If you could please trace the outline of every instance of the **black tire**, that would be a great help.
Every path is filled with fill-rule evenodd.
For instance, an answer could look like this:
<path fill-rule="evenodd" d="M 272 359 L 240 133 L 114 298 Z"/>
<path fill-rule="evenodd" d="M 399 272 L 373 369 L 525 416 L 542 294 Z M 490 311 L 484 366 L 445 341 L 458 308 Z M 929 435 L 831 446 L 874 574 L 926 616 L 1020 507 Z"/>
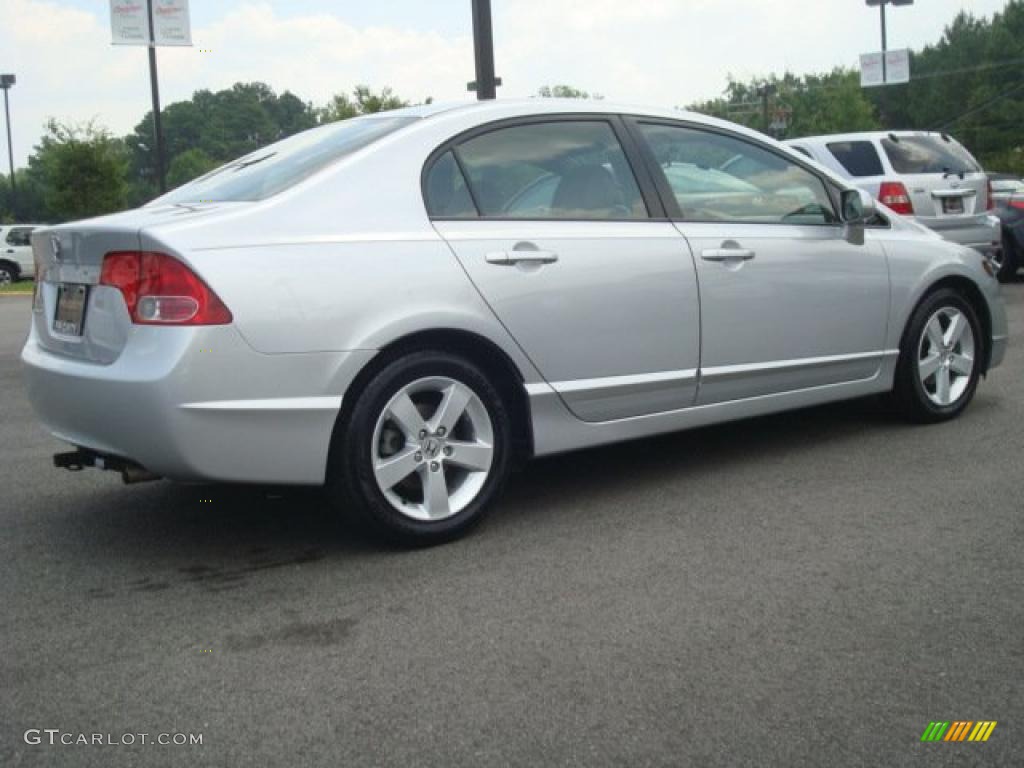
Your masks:
<path fill-rule="evenodd" d="M 1020 264 L 1019 256 L 1014 245 L 1012 236 L 1007 232 L 1003 237 L 1002 258 L 1002 263 L 996 275 L 998 279 L 1001 283 L 1008 283 L 1014 281 Z"/>
<path fill-rule="evenodd" d="M 442 543 L 458 538 L 480 522 L 502 490 L 510 470 L 512 447 L 510 414 L 498 391 L 479 367 L 460 356 L 437 350 L 426 350 L 403 355 L 384 364 L 359 393 L 353 407 L 344 414 L 337 430 L 328 473 L 328 492 L 333 502 L 370 532 L 398 544 L 413 546 L 424 546 Z M 470 389 L 486 410 L 493 433 L 493 454 L 488 475 L 481 488 L 465 507 L 445 519 L 426 521 L 416 519 L 398 511 L 387 498 L 378 484 L 373 470 L 374 438 L 378 420 L 393 397 L 408 384 L 432 377 L 449 378 Z"/>
<path fill-rule="evenodd" d="M 17 271 L 8 265 L 4 264 L 0 264 L 0 285 L 6 285 L 13 284 L 17 281 L 18 277 Z"/>
<path fill-rule="evenodd" d="M 955 418 L 966 409 L 974 395 L 979 381 L 986 348 L 977 314 L 972 306 L 958 291 L 948 288 L 941 288 L 926 296 L 912 313 L 902 339 L 893 393 L 896 404 L 901 412 L 908 420 L 918 423 L 937 423 Z M 948 405 L 940 405 L 932 400 L 921 379 L 918 368 L 922 346 L 922 336 L 925 332 L 925 326 L 933 316 L 944 308 L 955 308 L 966 318 L 975 341 L 974 365 L 963 392 Z"/>

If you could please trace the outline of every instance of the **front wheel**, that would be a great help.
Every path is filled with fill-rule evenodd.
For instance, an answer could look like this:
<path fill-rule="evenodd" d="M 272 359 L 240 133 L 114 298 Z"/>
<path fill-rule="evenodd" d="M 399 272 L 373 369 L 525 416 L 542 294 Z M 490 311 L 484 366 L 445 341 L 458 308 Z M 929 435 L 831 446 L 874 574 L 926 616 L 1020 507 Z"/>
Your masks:
<path fill-rule="evenodd" d="M 1010 234 L 1005 234 L 1003 240 L 1003 246 L 1000 253 L 993 262 L 997 275 L 998 280 L 1003 283 L 1007 283 L 1012 281 L 1016 275 L 1019 266 L 1018 255 L 1014 246 L 1013 239 Z"/>
<path fill-rule="evenodd" d="M 339 435 L 341 442 L 332 456 L 332 490 L 376 532 L 408 544 L 435 544 L 455 538 L 479 522 L 501 489 L 510 469 L 511 433 L 509 414 L 500 396 L 485 374 L 470 361 L 444 352 L 426 351 L 403 356 L 385 365 L 362 390 Z"/>
<path fill-rule="evenodd" d="M 941 289 L 925 298 L 912 314 L 902 341 L 896 375 L 894 394 L 905 415 L 911 420 L 924 423 L 944 421 L 958 416 L 967 406 L 973 397 L 980 377 L 984 348 L 980 325 L 973 307 L 954 289 Z"/>
<path fill-rule="evenodd" d="M 0 264 L 0 286 L 12 285 L 17 279 L 17 273 L 10 267 L 4 264 Z"/>

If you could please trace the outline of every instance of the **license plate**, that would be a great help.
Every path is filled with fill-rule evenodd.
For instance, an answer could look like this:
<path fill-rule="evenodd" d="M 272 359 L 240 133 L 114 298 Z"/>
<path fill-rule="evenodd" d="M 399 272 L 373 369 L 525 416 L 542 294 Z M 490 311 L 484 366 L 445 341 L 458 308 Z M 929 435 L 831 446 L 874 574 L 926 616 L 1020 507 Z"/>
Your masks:
<path fill-rule="evenodd" d="M 959 197 L 948 197 L 943 199 L 943 212 L 946 214 L 963 214 L 965 211 L 963 198 Z"/>
<path fill-rule="evenodd" d="M 64 335 L 81 336 L 83 331 L 85 310 L 88 293 L 88 286 L 80 284 L 59 284 L 57 291 L 57 307 L 53 327 L 56 332 Z"/>

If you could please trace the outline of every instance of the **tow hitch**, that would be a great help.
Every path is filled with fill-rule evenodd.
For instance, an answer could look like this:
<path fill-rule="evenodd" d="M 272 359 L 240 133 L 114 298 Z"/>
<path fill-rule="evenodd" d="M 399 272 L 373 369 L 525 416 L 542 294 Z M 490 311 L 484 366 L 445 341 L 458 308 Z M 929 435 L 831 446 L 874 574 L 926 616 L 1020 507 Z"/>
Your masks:
<path fill-rule="evenodd" d="M 140 465 L 118 457 L 106 456 L 80 449 L 75 451 L 55 454 L 53 458 L 54 466 L 76 472 L 88 467 L 93 467 L 103 470 L 121 472 L 124 484 L 133 484 L 162 479 L 159 475 L 150 472 Z"/>

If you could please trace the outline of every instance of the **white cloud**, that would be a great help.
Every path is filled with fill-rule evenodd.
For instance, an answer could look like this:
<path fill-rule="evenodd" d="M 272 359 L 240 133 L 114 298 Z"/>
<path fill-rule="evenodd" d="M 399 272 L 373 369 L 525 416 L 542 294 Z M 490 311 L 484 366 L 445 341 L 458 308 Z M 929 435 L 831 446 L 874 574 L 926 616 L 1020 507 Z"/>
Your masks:
<path fill-rule="evenodd" d="M 501 96 L 526 96 L 543 84 L 568 83 L 623 101 L 679 105 L 720 94 L 729 74 L 741 78 L 788 69 L 799 73 L 856 64 L 857 54 L 878 46 L 878 18 L 858 0 L 585 0 L 501 0 L 494 5 L 497 68 L 505 83 Z M 195 48 L 159 50 L 161 91 L 164 104 L 185 98 L 198 88 L 220 89 L 240 80 L 260 80 L 318 103 L 357 84 L 390 85 L 404 98 L 467 99 L 465 84 L 473 78 L 468 2 L 449 0 L 437 9 L 447 19 L 466 17 L 464 36 L 394 25 L 358 26 L 344 20 L 345 3 L 330 4 L 337 12 L 296 14 L 281 0 L 225 0 L 225 11 L 211 22 L 193 29 Z M 56 0 L 4 0 L 4 23 L 0 28 L 0 69 L 17 73 L 18 83 L 11 92 L 17 163 L 23 164 L 49 116 L 78 121 L 95 118 L 119 134 L 129 131 L 150 107 L 145 48 L 111 47 L 106 2 L 95 2 L 95 11 L 85 11 Z M 913 7 L 890 10 L 890 44 L 917 47 L 937 39 L 944 25 L 962 8 L 986 15 L 1004 6 L 1004 0 L 923 0 Z"/>

